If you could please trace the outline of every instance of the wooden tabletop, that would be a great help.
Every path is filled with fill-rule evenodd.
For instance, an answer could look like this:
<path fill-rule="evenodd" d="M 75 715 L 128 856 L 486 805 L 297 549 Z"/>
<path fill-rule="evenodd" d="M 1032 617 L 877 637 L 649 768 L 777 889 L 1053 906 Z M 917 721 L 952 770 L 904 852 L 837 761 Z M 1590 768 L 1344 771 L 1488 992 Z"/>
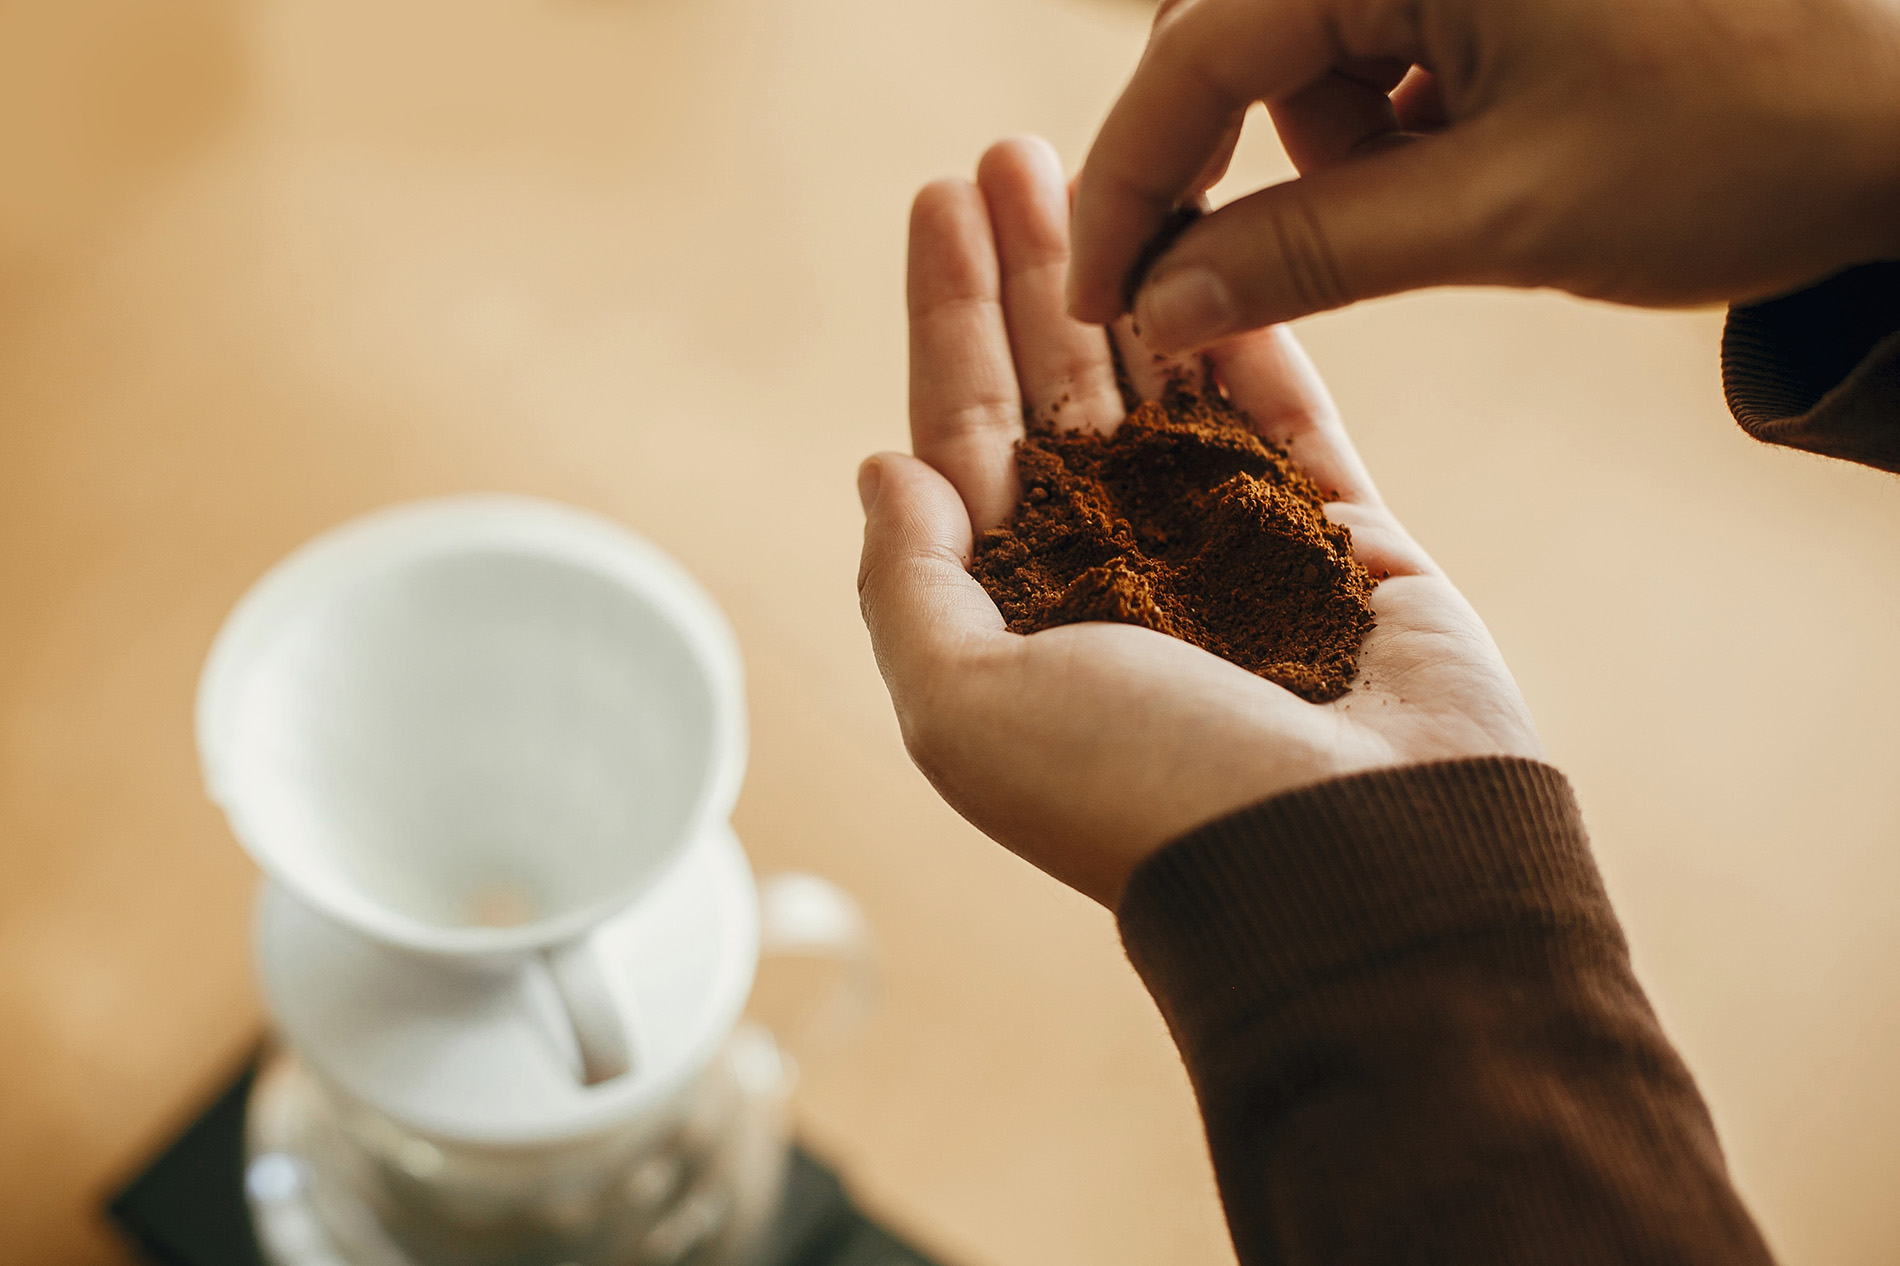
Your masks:
<path fill-rule="evenodd" d="M 760 868 L 812 867 L 860 893 L 883 945 L 884 1005 L 859 1043 L 805 1081 L 799 1121 L 880 1213 L 949 1257 L 977 1266 L 1230 1261 L 1185 1076 L 1104 915 L 990 845 L 940 804 L 905 759 L 855 611 L 856 459 L 904 442 L 903 230 L 908 196 L 925 178 L 968 169 L 993 136 L 1039 130 L 1073 162 L 1139 49 L 1148 10 L 1135 0 L 300 0 L 27 0 L 0 8 L 0 1198 L 0 1263 L 123 1262 L 98 1204 L 228 1071 L 261 1026 L 245 931 L 255 875 L 200 792 L 189 717 L 197 666 L 227 607 L 272 560 L 340 519 L 398 500 L 460 490 L 509 488 L 610 512 L 682 559 L 726 606 L 746 651 L 755 746 L 736 824 Z M 1741 1185 L 1787 1263 L 1886 1264 L 1900 1235 L 1890 1176 L 1900 1170 L 1900 781 L 1900 489 L 1881 475 L 1751 446 L 1724 416 L 1714 363 L 1718 314 L 1636 314 L 1550 297 L 1456 291 L 1366 305 L 1301 327 L 1387 495 L 1489 620 L 1581 798 L 1646 982 L 1709 1095 Z M 1245 148 L 1237 186 L 1285 172 L 1268 138 Z"/>

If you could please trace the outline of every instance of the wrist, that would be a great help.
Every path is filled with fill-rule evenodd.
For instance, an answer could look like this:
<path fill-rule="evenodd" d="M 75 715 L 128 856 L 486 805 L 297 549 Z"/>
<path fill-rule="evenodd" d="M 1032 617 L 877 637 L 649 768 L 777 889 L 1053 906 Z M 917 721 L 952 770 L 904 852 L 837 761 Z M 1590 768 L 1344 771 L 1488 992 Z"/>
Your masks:
<path fill-rule="evenodd" d="M 1116 911 L 1125 946 L 1185 1050 L 1204 1050 L 1234 1029 L 1235 1017 L 1268 1013 L 1321 982 L 1364 975 L 1419 949 L 1485 933 L 1524 937 L 1583 936 L 1620 949 L 1620 931 L 1599 879 L 1576 802 L 1562 774 L 1538 761 L 1492 756 L 1376 770 L 1283 794 L 1195 830 L 1139 866 L 1124 889 Z"/>
<path fill-rule="evenodd" d="M 1875 213 L 1877 258 L 1883 260 L 1900 259 L 1900 134 L 1893 138 L 1892 157 L 1886 172 L 1886 180 L 1877 197 L 1877 208 Z"/>
<path fill-rule="evenodd" d="M 1883 260 L 1900 259 L 1900 101 L 1895 106 L 1865 148 L 1866 156 L 1860 168 L 1860 196 L 1855 199 L 1854 217 L 1862 252 L 1847 263 L 1862 263 Z"/>
<path fill-rule="evenodd" d="M 1864 109 L 1852 130 L 1851 144 L 1843 147 L 1857 179 L 1856 220 L 1868 253 L 1853 263 L 1900 258 L 1900 57 L 1890 57 L 1881 74 L 1870 79 L 1882 90 L 1864 94 Z M 1856 87 L 1867 84 L 1870 77 L 1855 77 Z"/>

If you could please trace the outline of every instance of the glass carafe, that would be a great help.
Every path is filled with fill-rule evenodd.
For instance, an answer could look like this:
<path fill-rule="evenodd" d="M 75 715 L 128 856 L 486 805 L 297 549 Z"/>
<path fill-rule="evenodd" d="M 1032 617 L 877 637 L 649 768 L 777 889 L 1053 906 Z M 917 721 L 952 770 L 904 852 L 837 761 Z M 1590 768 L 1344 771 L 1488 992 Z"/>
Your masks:
<path fill-rule="evenodd" d="M 260 1247 L 271 1266 L 749 1266 L 757 1262 L 781 1198 L 789 1143 L 787 1104 L 800 1062 L 758 1017 L 739 1021 L 701 1069 L 677 1090 L 604 1129 L 554 1141 L 499 1145 L 455 1140 L 408 1126 L 329 1083 L 283 1044 L 269 1052 L 253 1085 L 246 1120 L 246 1195 Z M 869 1007 L 872 986 L 868 939 L 855 907 L 841 890 L 811 875 L 769 877 L 760 887 L 760 948 L 765 961 L 792 957 L 829 959 L 828 979 L 793 1005 L 790 1046 L 806 1056 L 836 1043 Z"/>

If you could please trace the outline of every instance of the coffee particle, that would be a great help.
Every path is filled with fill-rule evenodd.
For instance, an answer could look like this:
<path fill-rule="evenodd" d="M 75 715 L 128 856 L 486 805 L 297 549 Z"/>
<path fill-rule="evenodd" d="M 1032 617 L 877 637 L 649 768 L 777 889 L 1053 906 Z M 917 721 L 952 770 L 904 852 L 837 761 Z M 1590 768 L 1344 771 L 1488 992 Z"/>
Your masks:
<path fill-rule="evenodd" d="M 1109 621 L 1140 625 L 1200 646 L 1313 702 L 1328 702 L 1349 691 L 1361 642 L 1374 623 L 1368 596 L 1375 582 L 1352 556 L 1349 532 L 1323 515 L 1324 496 L 1283 450 L 1260 439 L 1210 379 L 1176 373 L 1157 400 L 1140 403 L 1111 435 L 1056 428 L 1052 421 L 1030 420 L 1016 455 L 1024 493 L 1010 521 L 978 538 L 972 568 L 1015 633 L 1029 633 L 1074 622 Z"/>
<path fill-rule="evenodd" d="M 1206 213 L 1197 200 L 1177 205 L 1142 247 L 1124 279 L 1122 297 L 1125 310 L 1132 310 L 1134 302 L 1153 264 L 1173 246 L 1183 233 Z M 1136 323 L 1133 328 L 1137 338 L 1141 332 Z"/>

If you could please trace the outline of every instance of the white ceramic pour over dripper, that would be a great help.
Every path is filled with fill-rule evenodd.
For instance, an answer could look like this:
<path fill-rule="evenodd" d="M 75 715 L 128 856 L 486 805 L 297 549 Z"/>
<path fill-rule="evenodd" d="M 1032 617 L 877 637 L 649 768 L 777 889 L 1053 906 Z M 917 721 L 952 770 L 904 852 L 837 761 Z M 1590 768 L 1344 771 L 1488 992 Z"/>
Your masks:
<path fill-rule="evenodd" d="M 360 519 L 291 554 L 244 597 L 216 639 L 200 686 L 197 735 L 208 787 L 239 840 L 284 895 L 383 955 L 421 956 L 492 974 L 542 968 L 570 1027 L 583 1083 L 608 1083 L 640 1065 L 643 1017 L 601 939 L 602 922 L 631 908 L 694 848 L 730 851 L 726 905 L 751 901 L 749 874 L 725 827 L 746 761 L 738 651 L 719 612 L 677 564 L 613 523 L 566 507 L 515 497 L 467 497 L 420 503 Z M 756 949 L 756 915 L 737 913 L 732 946 L 706 960 L 729 1012 L 742 1003 Z"/>

